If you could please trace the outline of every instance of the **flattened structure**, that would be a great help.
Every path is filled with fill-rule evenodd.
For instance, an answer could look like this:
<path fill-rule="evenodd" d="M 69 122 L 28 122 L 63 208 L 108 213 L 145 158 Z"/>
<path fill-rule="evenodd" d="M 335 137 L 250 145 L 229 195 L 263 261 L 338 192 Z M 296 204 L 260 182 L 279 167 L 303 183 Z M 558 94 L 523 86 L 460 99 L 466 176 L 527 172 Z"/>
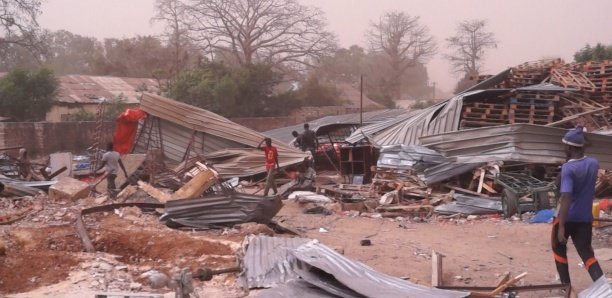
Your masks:
<path fill-rule="evenodd" d="M 527 124 L 512 124 L 499 126 L 470 129 L 421 137 L 421 144 L 436 151 L 458 163 L 476 163 L 494 161 L 515 161 L 550 164 L 562 164 L 567 160 L 561 140 L 567 130 L 553 127 Z M 600 167 L 604 169 L 612 169 L 612 137 L 599 134 L 587 133 L 586 137 L 591 145 L 585 149 L 586 155 L 599 159 Z"/>
<path fill-rule="evenodd" d="M 161 143 L 156 145 L 163 151 L 165 161 L 171 164 L 176 164 L 188 158 L 200 155 L 206 158 L 210 157 L 221 176 L 225 178 L 250 176 L 265 172 L 265 163 L 263 153 L 255 148 L 266 137 L 258 132 L 235 123 L 217 114 L 183 103 L 157 95 L 145 93 L 141 101 L 141 109 L 149 114 L 147 121 L 151 121 L 151 130 L 142 125 L 134 151 L 140 153 L 145 153 L 157 139 Z M 302 152 L 279 141 L 273 139 L 273 145 L 277 148 L 279 155 L 279 163 L 281 167 L 300 163 L 307 155 Z"/>

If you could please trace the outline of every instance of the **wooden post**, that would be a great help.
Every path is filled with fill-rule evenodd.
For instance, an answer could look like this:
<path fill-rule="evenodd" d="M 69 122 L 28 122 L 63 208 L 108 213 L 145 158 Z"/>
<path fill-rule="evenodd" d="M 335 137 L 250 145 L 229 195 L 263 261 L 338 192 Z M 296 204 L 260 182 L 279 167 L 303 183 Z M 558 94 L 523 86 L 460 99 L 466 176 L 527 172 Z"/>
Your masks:
<path fill-rule="evenodd" d="M 443 265 L 443 258 L 445 256 L 433 250 L 432 251 L 432 287 L 438 287 L 443 285 L 443 268 L 442 263 Z"/>

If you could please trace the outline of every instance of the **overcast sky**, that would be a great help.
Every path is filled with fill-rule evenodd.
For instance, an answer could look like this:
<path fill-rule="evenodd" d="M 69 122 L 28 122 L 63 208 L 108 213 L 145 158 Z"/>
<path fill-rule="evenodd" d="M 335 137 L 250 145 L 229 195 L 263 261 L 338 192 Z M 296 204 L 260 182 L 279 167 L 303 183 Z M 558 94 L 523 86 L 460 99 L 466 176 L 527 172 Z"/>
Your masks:
<path fill-rule="evenodd" d="M 303 4 L 317 6 L 326 13 L 330 29 L 338 36 L 342 46 L 347 47 L 353 44 L 365 46 L 364 33 L 370 21 L 376 19 L 386 11 L 399 10 L 421 18 L 421 23 L 427 26 L 439 45 L 439 53 L 427 64 L 430 80 L 437 82 L 442 89 L 450 92 L 458 78 L 451 74 L 448 64 L 441 56 L 446 51 L 445 38 L 453 35 L 457 22 L 468 19 L 486 19 L 491 30 L 499 41 L 498 48 L 489 50 L 486 56 L 485 73 L 495 73 L 514 65 L 543 58 L 560 57 L 570 62 L 574 52 L 588 43 L 602 42 L 608 44 L 612 43 L 612 1 L 608 0 L 427 0 L 299 0 Z M 75 33 L 99 38 L 114 37 L 128 37 L 158 33 L 162 28 L 150 25 L 150 19 L 154 14 L 154 0 L 46 0 L 40 20 L 41 26 L 53 30 L 64 29 Z"/>

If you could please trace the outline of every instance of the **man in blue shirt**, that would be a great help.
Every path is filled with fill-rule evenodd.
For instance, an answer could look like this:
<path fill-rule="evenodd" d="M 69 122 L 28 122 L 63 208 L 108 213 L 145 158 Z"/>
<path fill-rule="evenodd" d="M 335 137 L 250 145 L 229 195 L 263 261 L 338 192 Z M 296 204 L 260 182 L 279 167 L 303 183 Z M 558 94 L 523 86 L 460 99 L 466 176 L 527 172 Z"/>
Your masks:
<path fill-rule="evenodd" d="M 562 167 L 561 173 L 560 190 L 561 194 L 558 205 L 557 216 L 553 221 L 552 246 L 556 266 L 562 283 L 570 285 L 570 279 L 567 256 L 567 239 L 571 237 L 575 247 L 593 281 L 599 279 L 603 274 L 602 270 L 594 255 L 593 249 L 591 245 L 592 235 L 592 209 L 595 187 L 599 165 L 596 159 L 584 155 L 585 136 L 582 127 L 578 127 L 566 133 L 562 140 L 565 145 L 565 149 L 568 160 Z"/>

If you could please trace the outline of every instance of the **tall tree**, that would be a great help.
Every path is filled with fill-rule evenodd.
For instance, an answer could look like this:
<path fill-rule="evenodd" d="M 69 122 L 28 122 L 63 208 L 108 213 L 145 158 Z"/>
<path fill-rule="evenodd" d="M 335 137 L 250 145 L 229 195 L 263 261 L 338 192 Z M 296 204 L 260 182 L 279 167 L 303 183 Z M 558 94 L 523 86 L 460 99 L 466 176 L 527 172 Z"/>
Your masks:
<path fill-rule="evenodd" d="M 459 23 L 456 29 L 455 35 L 446 39 L 448 48 L 453 52 L 444 56 L 449 60 L 453 71 L 464 75 L 471 76 L 479 74 L 481 69 L 486 48 L 497 48 L 497 41 L 495 38 L 494 33 L 487 31 L 485 20 L 467 20 Z"/>
<path fill-rule="evenodd" d="M 366 34 L 372 52 L 385 54 L 390 71 L 384 80 L 388 87 L 392 98 L 397 99 L 401 97 L 401 81 L 400 79 L 407 69 L 414 66 L 418 63 L 423 63 L 436 52 L 436 44 L 427 27 L 419 24 L 419 17 L 413 17 L 403 12 L 393 11 L 384 14 L 377 22 L 371 22 L 370 27 Z"/>
<path fill-rule="evenodd" d="M 0 0 L 0 46 L 7 44 L 17 44 L 22 46 L 31 50 L 37 49 L 38 43 L 37 34 L 39 30 L 39 26 L 37 21 L 37 17 L 40 13 L 41 0 Z"/>
<path fill-rule="evenodd" d="M 44 120 L 46 114 L 51 107 L 57 91 L 58 83 L 52 72 L 48 69 L 42 68 L 36 71 L 30 72 L 19 69 L 15 69 L 0 79 L 0 115 L 10 117 L 18 121 L 37 121 Z"/>
<path fill-rule="evenodd" d="M 326 22 L 323 12 L 319 9 L 302 5 L 296 0 L 188 0 L 186 13 L 187 17 L 186 22 L 192 37 L 210 52 L 215 53 L 223 52 L 230 55 L 239 65 L 247 65 L 257 63 L 263 63 L 274 66 L 295 67 L 302 66 L 330 52 L 335 46 L 335 38 L 333 34 L 326 30 Z"/>
<path fill-rule="evenodd" d="M 173 60 L 172 67 L 169 71 L 174 77 L 189 65 L 190 59 L 191 57 L 197 55 L 190 55 L 191 47 L 189 40 L 187 27 L 183 20 L 186 18 L 186 7 L 182 1 L 178 0 L 156 0 L 155 8 L 156 10 L 156 14 L 151 21 L 161 23 L 165 25 L 165 28 L 162 36 L 164 40 L 172 49 L 172 56 Z"/>

